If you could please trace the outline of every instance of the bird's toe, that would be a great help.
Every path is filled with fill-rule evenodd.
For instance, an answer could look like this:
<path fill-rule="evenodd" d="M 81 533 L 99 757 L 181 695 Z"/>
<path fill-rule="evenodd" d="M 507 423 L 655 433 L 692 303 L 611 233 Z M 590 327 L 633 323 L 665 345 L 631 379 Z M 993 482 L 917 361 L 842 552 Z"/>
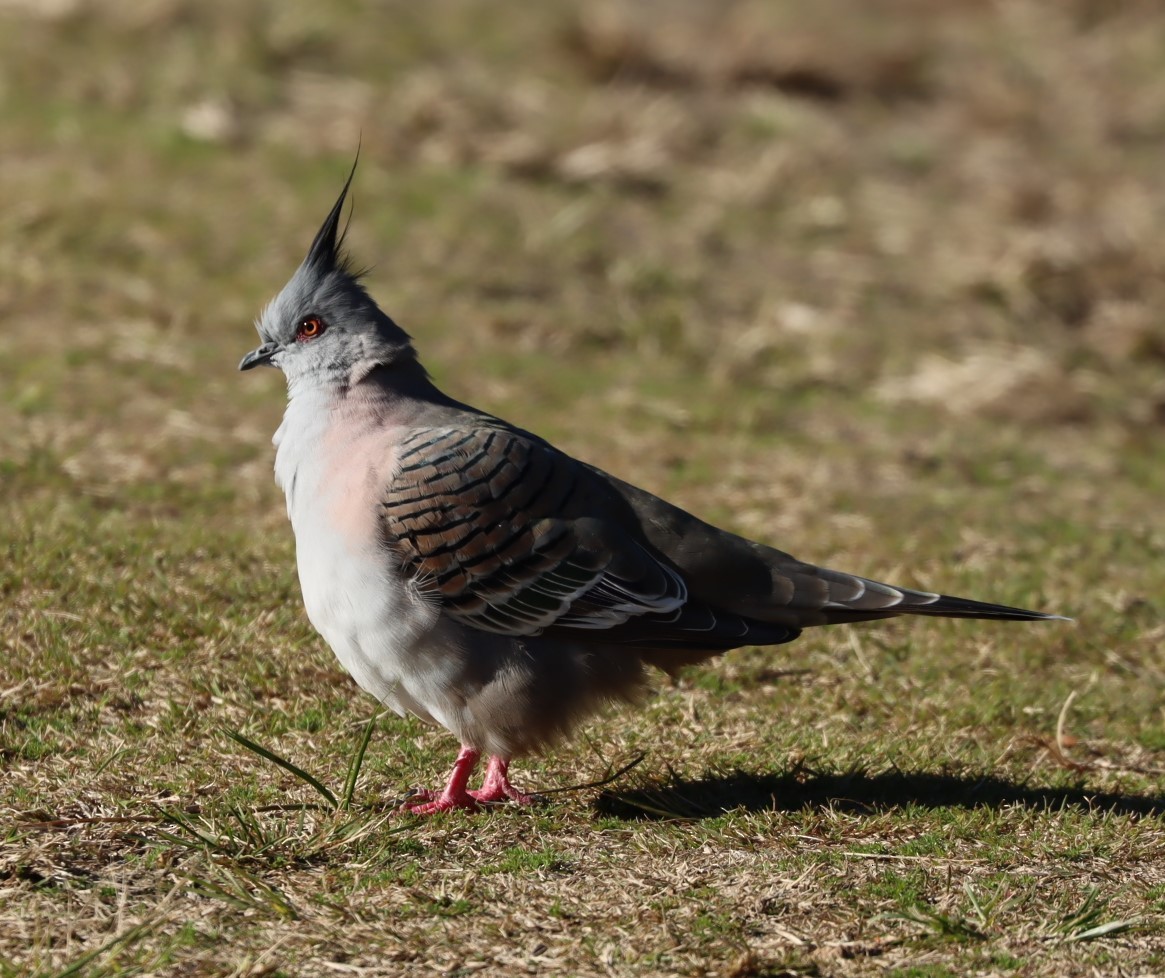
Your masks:
<path fill-rule="evenodd" d="M 400 812 L 416 815 L 428 815 L 460 809 L 471 811 L 478 809 L 478 802 L 469 791 L 458 794 L 443 791 L 439 793 L 428 790 L 419 790 L 403 801 L 400 807 Z"/>
<path fill-rule="evenodd" d="M 495 804 L 510 801 L 520 805 L 533 805 L 539 800 L 537 796 L 523 792 L 508 783 L 504 785 L 487 785 L 480 789 L 467 791 L 478 803 L 489 804 Z"/>

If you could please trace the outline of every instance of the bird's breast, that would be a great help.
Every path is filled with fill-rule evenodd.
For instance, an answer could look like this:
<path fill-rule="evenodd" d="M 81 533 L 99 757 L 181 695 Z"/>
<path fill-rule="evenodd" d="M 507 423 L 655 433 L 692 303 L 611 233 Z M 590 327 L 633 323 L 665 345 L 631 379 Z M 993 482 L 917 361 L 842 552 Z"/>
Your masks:
<path fill-rule="evenodd" d="M 299 580 L 308 617 L 359 685 L 383 701 L 411 708 L 403 689 L 418 648 L 437 624 L 438 609 L 424 600 L 401 574 L 396 557 L 384 547 L 380 520 L 381 489 L 392 474 L 394 453 L 383 429 L 378 432 L 359 426 L 320 423 L 318 416 L 294 420 L 290 406 L 276 454 L 276 479 L 284 489 L 295 536 Z"/>

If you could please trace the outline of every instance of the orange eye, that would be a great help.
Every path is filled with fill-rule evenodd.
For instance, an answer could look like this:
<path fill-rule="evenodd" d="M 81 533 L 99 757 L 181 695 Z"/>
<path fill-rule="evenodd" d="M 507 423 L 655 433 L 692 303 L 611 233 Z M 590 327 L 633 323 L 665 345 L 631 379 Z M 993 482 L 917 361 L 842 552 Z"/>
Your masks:
<path fill-rule="evenodd" d="M 322 319 L 316 316 L 312 316 L 304 319 L 298 326 L 296 332 L 296 340 L 302 342 L 314 339 L 321 335 L 327 329 L 326 325 Z"/>

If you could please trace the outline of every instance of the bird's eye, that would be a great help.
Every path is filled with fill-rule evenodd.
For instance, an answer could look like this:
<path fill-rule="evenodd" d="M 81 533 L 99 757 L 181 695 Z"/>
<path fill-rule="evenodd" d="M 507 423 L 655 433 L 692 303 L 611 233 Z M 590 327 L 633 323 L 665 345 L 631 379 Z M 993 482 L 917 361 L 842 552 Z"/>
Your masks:
<path fill-rule="evenodd" d="M 323 334 L 327 327 L 326 323 L 318 316 L 310 316 L 301 321 L 296 330 L 296 338 L 297 342 L 305 342 L 316 338 Z"/>

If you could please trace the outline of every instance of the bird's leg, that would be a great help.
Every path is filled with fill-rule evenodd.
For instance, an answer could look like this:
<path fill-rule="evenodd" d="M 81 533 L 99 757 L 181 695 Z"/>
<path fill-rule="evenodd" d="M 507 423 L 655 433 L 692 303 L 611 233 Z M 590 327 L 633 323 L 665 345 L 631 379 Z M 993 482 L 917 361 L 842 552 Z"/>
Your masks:
<path fill-rule="evenodd" d="M 466 786 L 480 758 L 480 752 L 474 748 L 463 745 L 454 764 L 450 777 L 444 789 L 438 795 L 431 791 L 420 792 L 405 801 L 401 808 L 416 815 L 424 815 L 448 811 L 457 808 L 474 809 L 478 806 L 474 796 L 466 790 Z"/>
<path fill-rule="evenodd" d="M 535 800 L 533 796 L 520 791 L 511 784 L 508 777 L 508 760 L 494 754 L 489 759 L 482 787 L 477 790 L 472 790 L 467 793 L 478 801 L 483 803 L 500 802 L 508 799 L 522 805 L 533 804 Z"/>

